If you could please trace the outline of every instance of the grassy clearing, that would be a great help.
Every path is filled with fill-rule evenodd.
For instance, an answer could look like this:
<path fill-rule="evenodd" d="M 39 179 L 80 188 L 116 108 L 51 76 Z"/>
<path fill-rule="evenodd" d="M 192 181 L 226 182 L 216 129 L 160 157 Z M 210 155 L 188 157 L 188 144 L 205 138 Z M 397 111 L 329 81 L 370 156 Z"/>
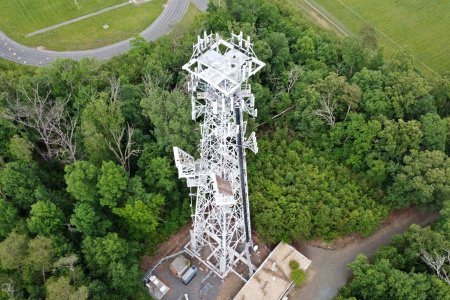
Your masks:
<path fill-rule="evenodd" d="M 161 13 L 166 0 L 153 0 L 140 6 L 128 5 L 118 9 L 110 11 L 94 17 L 82 20 L 78 22 L 44 33 L 25 39 L 28 45 L 38 46 L 40 45 L 52 50 L 78 50 L 95 48 L 111 44 L 118 41 L 123 40 L 138 34 L 155 20 Z M 110 27 L 106 30 L 101 27 L 106 24 Z"/>
<path fill-rule="evenodd" d="M 152 23 L 161 13 L 167 0 L 153 0 L 139 6 L 129 5 L 62 27 L 28 38 L 25 34 L 39 29 L 65 21 L 72 18 L 123 2 L 123 0 L 76 0 L 81 9 L 72 9 L 74 4 L 74 0 L 55 0 L 51 1 L 47 0 L 21 0 L 18 2 L 39 2 L 47 5 L 34 13 L 31 8 L 22 12 L 12 13 L 11 19 L 17 18 L 18 15 L 27 16 L 22 23 L 27 23 L 13 32 L 8 30 L 10 25 L 4 25 L 5 23 L 14 24 L 9 19 L 6 23 L 0 14 L 0 29 L 17 41 L 30 46 L 43 46 L 46 48 L 56 50 L 78 50 L 95 48 L 107 45 L 133 36 L 137 34 Z M 57 15 L 50 21 L 45 20 L 45 17 L 52 14 Z M 9 0 L 0 0 L 0 12 L 4 13 L 2 9 L 3 1 L 11 1 Z M 61 15 L 54 13 L 58 11 L 65 11 Z M 101 28 L 105 24 L 109 25 L 108 29 Z M 64 9 L 61 4 L 68 5 Z"/>
<path fill-rule="evenodd" d="M 437 72 L 442 72 L 450 70 L 450 0 L 437 0 L 433 1 L 423 0 L 384 0 L 372 1 L 350 0 L 314 0 L 355 33 L 359 33 L 365 25 L 370 24 L 377 30 L 377 36 L 380 46 L 384 47 L 388 55 L 402 48 L 409 51 L 421 62 Z"/>
<path fill-rule="evenodd" d="M 76 0 L 76 5 L 74 0 L 0 0 L 0 29 L 11 37 L 15 39 L 19 37 L 23 38 L 25 34 L 80 16 L 114 5 L 125 2 L 127 0 Z"/>
<path fill-rule="evenodd" d="M 305 18 L 314 23 L 325 29 L 327 29 L 336 33 L 341 36 L 346 36 L 334 26 L 319 13 L 315 10 L 303 0 L 286 0 L 292 9 L 299 13 L 301 17 Z"/>

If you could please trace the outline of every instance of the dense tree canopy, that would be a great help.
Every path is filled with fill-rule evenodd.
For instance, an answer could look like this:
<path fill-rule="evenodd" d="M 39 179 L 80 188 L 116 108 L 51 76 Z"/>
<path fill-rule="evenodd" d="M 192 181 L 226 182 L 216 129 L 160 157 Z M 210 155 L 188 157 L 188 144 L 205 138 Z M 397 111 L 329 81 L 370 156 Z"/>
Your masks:
<path fill-rule="evenodd" d="M 172 146 L 178 146 L 195 155 L 199 140 L 198 125 L 191 120 L 190 99 L 186 91 L 186 75 L 180 68 L 190 57 L 193 43 L 200 32 L 217 32 L 226 37 L 233 31 L 251 35 L 256 55 L 267 64 L 251 81 L 259 114 L 256 119 L 246 118 L 248 129 L 258 129 L 260 153 L 247 155 L 252 224 L 263 240 L 268 243 L 319 238 L 327 240 L 355 232 L 366 236 L 372 233 L 391 209 L 416 205 L 441 209 L 441 217 L 436 226 L 439 236 L 420 231 L 424 244 L 433 239 L 448 241 L 450 229 L 449 179 L 450 129 L 450 77 L 446 75 L 423 76 L 408 53 L 400 52 L 386 59 L 368 28 L 363 41 L 353 38 L 343 38 L 317 28 L 282 1 L 254 0 L 228 1 L 222 6 L 210 5 L 207 12 L 199 17 L 196 28 L 189 28 L 179 37 L 168 36 L 152 43 L 136 37 L 129 52 L 104 62 L 91 59 L 56 61 L 47 68 L 22 67 L 0 59 L 0 283 L 10 288 L 0 292 L 0 298 L 33 299 L 139 299 L 146 291 L 139 288 L 138 259 L 185 224 L 191 214 L 185 182 L 178 180 L 172 156 Z M 414 255 L 418 243 L 407 235 L 405 244 L 387 249 L 373 265 L 361 257 L 351 266 L 355 274 L 354 283 L 342 295 L 369 298 L 366 290 L 376 285 L 374 293 L 382 299 L 406 298 L 428 294 L 439 300 L 449 294 L 438 277 Z"/>

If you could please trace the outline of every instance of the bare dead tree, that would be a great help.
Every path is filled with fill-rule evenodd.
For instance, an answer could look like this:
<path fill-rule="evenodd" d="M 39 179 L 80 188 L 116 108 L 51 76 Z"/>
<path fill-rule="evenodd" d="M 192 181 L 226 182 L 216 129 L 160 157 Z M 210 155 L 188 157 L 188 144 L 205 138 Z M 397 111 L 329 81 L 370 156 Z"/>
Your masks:
<path fill-rule="evenodd" d="M 448 271 L 450 268 L 450 249 L 444 249 L 445 254 L 440 254 L 433 250 L 433 255 L 424 250 L 421 250 L 421 258 L 428 266 L 432 268 L 438 277 L 450 285 L 450 279 Z"/>
<path fill-rule="evenodd" d="M 275 115 L 271 118 L 272 121 L 283 115 L 288 112 L 292 111 L 297 106 L 293 105 L 285 109 L 281 112 Z M 268 123 L 269 122 L 265 122 L 258 124 L 257 127 L 258 128 Z"/>
<path fill-rule="evenodd" d="M 80 231 L 72 224 L 66 223 L 64 224 L 67 228 L 67 230 L 71 233 Z"/>
<path fill-rule="evenodd" d="M 328 125 L 333 126 L 335 125 L 335 118 L 334 113 L 336 109 L 337 103 L 336 104 L 336 99 L 334 99 L 333 94 L 329 92 L 327 92 L 319 95 L 319 102 L 320 108 L 314 111 L 313 112 L 314 115 L 319 117 L 323 119 L 327 122 Z"/>
<path fill-rule="evenodd" d="M 29 91 L 22 86 L 19 89 L 16 97 L 11 98 L 7 98 L 5 108 L 0 116 L 5 119 L 14 121 L 37 132 L 41 140 L 45 146 L 45 152 L 43 153 L 37 149 L 44 159 L 49 160 L 53 158 L 57 158 L 63 161 L 72 161 L 76 160 L 76 145 L 74 137 L 74 133 L 77 123 L 77 119 L 70 117 L 65 108 L 70 99 L 70 95 L 65 101 L 59 102 L 54 101 L 50 98 L 51 90 L 47 85 L 43 88 L 47 91 L 42 93 L 41 84 L 37 83 Z"/>
<path fill-rule="evenodd" d="M 294 86 L 298 81 L 300 78 L 304 73 L 303 69 L 300 66 L 296 65 L 288 71 L 287 76 L 288 74 L 287 93 L 290 93 L 292 90 Z"/>
<path fill-rule="evenodd" d="M 127 123 L 127 127 L 123 126 L 120 132 L 111 132 L 113 140 L 112 142 L 108 142 L 109 149 L 113 152 L 116 158 L 122 166 L 128 174 L 130 170 L 130 158 L 137 155 L 141 151 L 138 149 L 133 149 L 134 141 L 133 143 L 132 139 L 134 132 L 134 128 Z M 126 138 L 125 137 L 125 130 L 127 131 Z"/>
<path fill-rule="evenodd" d="M 78 261 L 79 260 L 78 256 L 74 254 L 70 254 L 70 255 L 63 257 L 59 258 L 53 265 L 53 270 L 54 272 L 63 268 L 65 268 L 71 271 L 73 276 L 73 280 L 76 285 L 76 272 L 75 265 Z"/>
<path fill-rule="evenodd" d="M 268 79 L 272 84 L 272 88 L 273 90 L 277 90 L 278 84 L 280 79 L 281 78 L 277 77 L 275 72 L 272 72 L 272 73 L 268 75 Z"/>
<path fill-rule="evenodd" d="M 111 139 L 104 137 L 107 143 L 109 148 L 114 154 L 117 160 L 128 174 L 130 170 L 130 158 L 137 155 L 140 151 L 139 149 L 134 149 L 134 143 L 132 139 L 134 133 L 134 129 L 128 122 L 126 126 L 116 126 L 108 127 L 104 128 L 108 134 L 111 138 Z M 120 105 L 118 102 L 120 98 L 120 80 L 116 77 L 110 77 L 109 80 L 111 87 L 111 93 L 109 101 L 109 105 Z"/>
<path fill-rule="evenodd" d="M 146 73 L 143 77 L 143 84 L 144 82 L 145 91 L 147 95 L 148 96 L 152 95 L 155 87 L 159 87 L 163 88 L 167 87 L 173 76 L 170 74 L 164 74 L 164 76 L 153 76 L 149 73 Z"/>
<path fill-rule="evenodd" d="M 66 116 L 60 120 L 55 128 L 55 143 L 58 147 L 54 149 L 55 156 L 65 161 L 72 162 L 77 159 L 77 146 L 75 140 L 75 132 L 77 125 L 77 117 L 72 117 L 66 113 Z M 67 156 L 67 158 L 64 157 Z"/>
<path fill-rule="evenodd" d="M 110 84 L 111 90 L 110 96 L 110 100 L 111 102 L 115 102 L 119 100 L 120 96 L 120 79 L 114 76 L 113 76 L 108 79 Z"/>
<path fill-rule="evenodd" d="M 15 294 L 16 290 L 15 289 L 13 280 L 9 279 L 9 282 L 3 283 L 1 286 L 1 291 L 2 291 L 8 294 L 9 299 L 16 299 L 16 295 Z"/>

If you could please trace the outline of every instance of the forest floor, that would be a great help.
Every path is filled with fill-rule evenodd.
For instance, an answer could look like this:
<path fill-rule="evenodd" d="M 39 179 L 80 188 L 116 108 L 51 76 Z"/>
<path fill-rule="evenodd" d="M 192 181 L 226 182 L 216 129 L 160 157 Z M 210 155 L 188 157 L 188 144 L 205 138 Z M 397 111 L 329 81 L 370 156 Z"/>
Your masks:
<path fill-rule="evenodd" d="M 331 244 L 327 244 L 322 241 L 315 241 L 300 245 L 295 245 L 298 250 L 312 261 L 311 265 L 307 271 L 307 281 L 300 287 L 293 289 L 288 297 L 291 299 L 314 299 L 318 300 L 333 299 L 337 294 L 340 287 L 346 284 L 347 280 L 351 277 L 351 270 L 348 269 L 347 265 L 354 260 L 358 254 L 371 255 L 381 246 L 388 244 L 394 235 L 403 232 L 408 229 L 411 224 L 417 224 L 423 226 L 433 223 L 438 217 L 438 213 L 426 213 L 420 212 L 415 209 L 410 208 L 392 213 L 381 225 L 377 232 L 365 239 L 355 235 L 339 239 Z"/>
<path fill-rule="evenodd" d="M 171 236 L 168 240 L 159 245 L 157 251 L 152 255 L 147 255 L 142 258 L 140 262 L 140 269 L 145 272 L 155 265 L 163 258 L 167 256 L 177 252 L 181 250 L 184 245 L 186 245 L 189 240 L 190 236 L 189 231 L 192 226 L 192 222 L 190 221 L 177 232 Z"/>

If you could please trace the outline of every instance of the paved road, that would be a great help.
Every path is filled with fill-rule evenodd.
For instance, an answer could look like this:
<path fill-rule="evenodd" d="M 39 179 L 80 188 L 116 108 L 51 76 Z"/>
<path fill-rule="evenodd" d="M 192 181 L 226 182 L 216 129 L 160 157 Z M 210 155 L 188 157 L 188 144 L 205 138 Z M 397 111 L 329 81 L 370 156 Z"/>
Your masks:
<path fill-rule="evenodd" d="M 77 60 L 87 57 L 92 57 L 98 59 L 108 59 L 114 56 L 125 52 L 129 50 L 131 38 L 117 43 L 96 49 L 77 51 L 61 51 L 41 50 L 23 45 L 16 42 L 0 31 L 0 57 L 14 62 L 38 66 L 44 66 L 55 60 L 62 58 L 71 58 Z M 178 23 L 186 13 L 190 0 L 169 0 L 160 16 L 148 27 L 139 34 L 147 40 L 152 41 L 171 31 L 174 25 Z M 201 10 L 206 9 L 208 0 L 193 0 L 193 3 Z"/>
<path fill-rule="evenodd" d="M 337 294 L 338 288 L 346 284 L 347 280 L 351 276 L 351 272 L 347 267 L 348 263 L 352 262 L 356 257 L 360 253 L 370 256 L 377 248 L 388 243 L 394 234 L 400 233 L 406 230 L 413 223 L 422 225 L 426 225 L 436 220 L 438 214 L 421 214 L 417 212 L 411 215 L 401 216 L 396 219 L 390 224 L 366 239 L 357 241 L 341 249 L 335 250 L 327 250 L 311 246 L 305 246 L 299 250 L 313 262 L 307 272 L 308 280 L 306 285 L 299 289 L 294 289 L 289 296 L 289 299 L 308 300 L 326 300 L 333 299 Z"/>

